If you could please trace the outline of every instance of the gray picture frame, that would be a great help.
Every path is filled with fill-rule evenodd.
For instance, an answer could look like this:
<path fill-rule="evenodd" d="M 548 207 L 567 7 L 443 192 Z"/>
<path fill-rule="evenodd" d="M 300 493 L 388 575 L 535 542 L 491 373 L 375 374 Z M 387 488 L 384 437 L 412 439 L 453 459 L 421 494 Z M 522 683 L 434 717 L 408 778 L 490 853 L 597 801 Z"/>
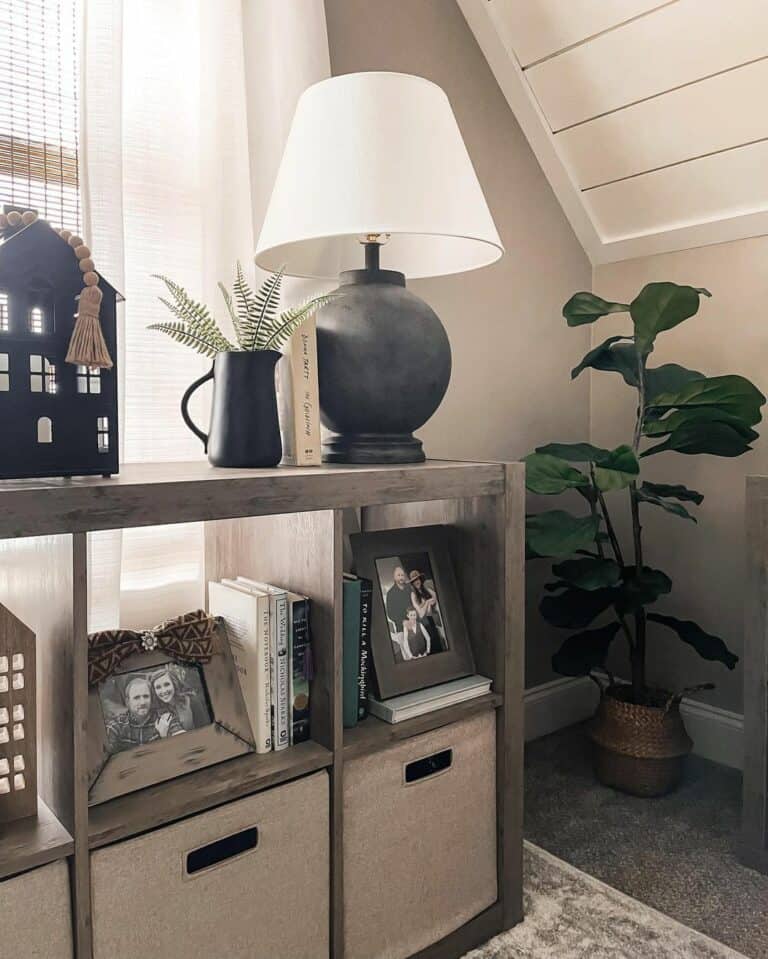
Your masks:
<path fill-rule="evenodd" d="M 381 700 L 471 675 L 475 672 L 475 663 L 451 557 L 449 528 L 444 526 L 425 526 L 401 529 L 356 533 L 349 536 L 356 574 L 369 579 L 373 582 L 371 644 L 375 681 Z M 448 642 L 448 649 L 437 654 L 397 663 L 392 654 L 392 642 L 376 561 L 406 554 L 427 553 L 431 567 L 442 620 Z"/>
<path fill-rule="evenodd" d="M 106 726 L 98 685 L 90 687 L 88 703 L 88 758 L 89 806 L 94 806 L 134 791 L 255 751 L 255 744 L 224 624 L 218 619 L 212 642 L 213 654 L 209 663 L 199 665 L 207 692 L 212 722 L 208 725 L 117 753 L 111 753 L 108 748 Z M 128 657 L 121 663 L 119 673 L 154 669 L 167 663 L 170 658 L 167 652 L 157 649 Z"/>

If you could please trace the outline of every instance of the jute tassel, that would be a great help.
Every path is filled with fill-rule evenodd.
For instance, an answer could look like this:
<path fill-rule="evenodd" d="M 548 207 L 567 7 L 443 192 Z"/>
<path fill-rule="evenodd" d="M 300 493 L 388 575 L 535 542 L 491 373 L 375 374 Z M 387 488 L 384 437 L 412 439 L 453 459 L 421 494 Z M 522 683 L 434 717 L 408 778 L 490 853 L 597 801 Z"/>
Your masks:
<path fill-rule="evenodd" d="M 99 319 L 100 306 L 103 294 L 97 285 L 86 285 L 80 294 L 78 313 L 66 357 L 66 362 L 87 367 L 110 369 L 113 365 L 102 331 Z"/>

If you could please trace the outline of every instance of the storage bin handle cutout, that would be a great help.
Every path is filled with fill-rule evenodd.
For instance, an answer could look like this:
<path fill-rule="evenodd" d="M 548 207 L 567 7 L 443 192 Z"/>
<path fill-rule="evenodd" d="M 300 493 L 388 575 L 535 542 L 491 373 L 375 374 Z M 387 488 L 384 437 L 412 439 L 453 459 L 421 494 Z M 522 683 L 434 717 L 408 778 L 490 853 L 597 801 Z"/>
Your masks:
<path fill-rule="evenodd" d="M 186 877 L 193 877 L 197 874 L 229 861 L 255 849 L 258 844 L 258 827 L 249 827 L 189 852 L 186 856 L 185 869 Z"/>
<path fill-rule="evenodd" d="M 451 769 L 453 757 L 453 750 L 449 748 L 404 764 L 404 784 L 408 785 L 420 782 Z"/>

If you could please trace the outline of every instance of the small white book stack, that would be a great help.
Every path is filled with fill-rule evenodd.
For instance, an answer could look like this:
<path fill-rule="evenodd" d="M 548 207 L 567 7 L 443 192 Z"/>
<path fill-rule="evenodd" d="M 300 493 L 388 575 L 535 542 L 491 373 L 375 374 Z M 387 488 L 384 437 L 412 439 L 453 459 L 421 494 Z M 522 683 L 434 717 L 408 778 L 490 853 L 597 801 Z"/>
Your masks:
<path fill-rule="evenodd" d="M 384 700 L 379 700 L 373 696 L 369 696 L 369 710 L 371 714 L 386 722 L 394 724 L 484 695 L 489 692 L 492 684 L 491 679 L 477 674 Z"/>
<path fill-rule="evenodd" d="M 258 753 L 281 750 L 309 738 L 309 683 L 311 676 L 308 598 L 273 585 L 239 577 L 209 583 L 209 611 L 211 615 L 223 617 Z"/>
<path fill-rule="evenodd" d="M 316 324 L 314 315 L 303 322 L 286 346 L 286 355 L 279 367 L 278 397 L 283 449 L 282 464 L 297 466 L 316 466 L 322 463 L 319 399 Z"/>

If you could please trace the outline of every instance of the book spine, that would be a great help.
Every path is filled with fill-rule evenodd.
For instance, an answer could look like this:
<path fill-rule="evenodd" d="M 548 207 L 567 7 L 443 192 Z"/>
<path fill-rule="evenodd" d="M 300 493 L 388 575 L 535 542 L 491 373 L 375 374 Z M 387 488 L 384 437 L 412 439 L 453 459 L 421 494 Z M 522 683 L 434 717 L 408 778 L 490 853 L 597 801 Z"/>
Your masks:
<path fill-rule="evenodd" d="M 359 641 L 360 645 L 359 658 L 358 687 L 358 720 L 363 719 L 369 714 L 369 670 L 370 648 L 370 634 L 372 599 L 372 581 L 365 578 L 360 578 L 361 589 L 360 608 L 360 622 Z"/>
<path fill-rule="evenodd" d="M 257 642 L 257 657 L 256 686 L 260 693 L 260 707 L 257 712 L 256 729 L 253 730 L 257 745 L 256 753 L 265 753 L 270 751 L 273 747 L 271 715 L 272 710 L 271 687 L 270 654 L 271 643 L 270 638 L 270 609 L 269 596 L 258 596 Z"/>
<path fill-rule="evenodd" d="M 289 681 L 288 666 L 289 658 L 288 651 L 289 637 L 288 614 L 288 598 L 283 595 L 275 598 L 274 608 L 275 612 L 275 631 L 276 659 L 273 680 L 274 709 L 276 730 L 274 736 L 274 749 L 279 750 L 289 747 L 290 742 L 290 728 Z"/>
<path fill-rule="evenodd" d="M 283 465 L 295 466 L 296 462 L 293 391 L 291 363 L 288 359 L 279 363 L 277 367 L 277 399 L 282 448 L 283 452 L 281 461 Z M 290 340 L 286 349 L 290 350 Z"/>
<path fill-rule="evenodd" d="M 291 602 L 291 659 L 292 663 L 291 684 L 291 704 L 292 708 L 291 741 L 292 746 L 310 738 L 310 681 L 312 677 L 311 642 L 309 616 L 310 600 L 304 599 Z"/>
<path fill-rule="evenodd" d="M 320 426 L 316 322 L 313 316 L 303 322 L 291 339 L 290 353 L 294 438 L 293 451 L 296 466 L 312 466 L 321 465 L 322 459 Z"/>

